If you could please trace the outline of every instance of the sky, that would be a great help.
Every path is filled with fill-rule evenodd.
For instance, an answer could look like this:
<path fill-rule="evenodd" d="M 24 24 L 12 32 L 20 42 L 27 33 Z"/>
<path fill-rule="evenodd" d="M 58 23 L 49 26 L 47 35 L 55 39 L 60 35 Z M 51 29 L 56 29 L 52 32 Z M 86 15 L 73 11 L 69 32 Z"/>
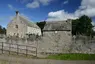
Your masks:
<path fill-rule="evenodd" d="M 2 27 L 7 27 L 7 25 L 12 19 L 16 14 L 15 13 L 16 10 L 18 10 L 20 15 L 24 16 L 25 17 L 33 22 L 38 22 L 46 20 L 47 21 L 53 21 L 51 20 L 55 21 L 60 20 L 75 19 L 78 18 L 83 15 L 86 15 L 92 18 L 93 23 L 91 24 L 95 25 L 94 20 L 95 22 L 95 0 L 0 0 L 0 9 L 1 7 L 0 12 L 0 25 L 4 26 Z"/>

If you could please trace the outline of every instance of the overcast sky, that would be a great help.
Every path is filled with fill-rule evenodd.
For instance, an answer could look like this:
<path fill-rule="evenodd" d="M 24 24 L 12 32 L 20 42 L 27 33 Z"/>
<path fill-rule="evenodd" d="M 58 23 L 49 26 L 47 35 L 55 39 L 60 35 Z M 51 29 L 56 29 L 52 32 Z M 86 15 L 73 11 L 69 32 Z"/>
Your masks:
<path fill-rule="evenodd" d="M 26 17 L 32 21 L 35 22 L 37 22 L 45 20 L 49 21 L 56 20 L 54 21 L 59 20 L 74 19 L 75 19 L 83 15 L 86 15 L 92 18 L 93 21 L 95 21 L 95 0 L 0 0 L 0 25 L 4 26 L 5 28 L 9 22 L 10 22 L 13 17 L 14 15 L 15 17 L 15 11 L 18 10 L 19 10 L 19 11 L 21 15 Z"/>

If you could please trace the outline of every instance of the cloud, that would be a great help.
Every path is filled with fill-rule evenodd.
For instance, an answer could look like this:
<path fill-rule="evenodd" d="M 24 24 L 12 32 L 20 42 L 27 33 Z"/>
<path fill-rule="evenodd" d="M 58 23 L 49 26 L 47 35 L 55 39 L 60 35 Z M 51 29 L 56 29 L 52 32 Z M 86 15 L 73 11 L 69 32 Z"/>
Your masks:
<path fill-rule="evenodd" d="M 44 5 L 48 5 L 52 0 L 37 0 Z"/>
<path fill-rule="evenodd" d="M 95 15 L 95 0 L 82 0 L 81 5 L 82 6 L 78 6 L 80 7 L 75 11 L 75 15 L 77 16 L 86 15 L 90 17 L 94 17 Z"/>
<path fill-rule="evenodd" d="M 8 7 L 12 10 L 15 8 L 10 4 L 8 4 Z"/>
<path fill-rule="evenodd" d="M 92 25 L 94 26 L 93 29 L 95 32 L 95 22 L 93 20 Z"/>
<path fill-rule="evenodd" d="M 35 8 L 39 7 L 39 2 L 38 1 L 34 1 L 31 3 L 29 3 L 25 6 L 28 8 Z"/>
<path fill-rule="evenodd" d="M 19 2 L 23 4 L 26 3 L 30 1 L 33 1 L 31 0 L 17 0 L 15 1 Z"/>
<path fill-rule="evenodd" d="M 26 7 L 29 8 L 37 8 L 41 6 L 41 5 L 45 6 L 48 5 L 53 1 L 55 0 L 15 0 L 21 3 L 26 4 Z"/>
<path fill-rule="evenodd" d="M 27 8 L 15 8 L 13 5 L 9 4 L 8 3 L 8 7 L 9 9 L 14 11 L 19 10 L 25 10 Z"/>
<path fill-rule="evenodd" d="M 57 20 L 61 20 L 74 19 L 78 18 L 83 15 L 86 15 L 90 17 L 95 17 L 95 0 L 87 0 L 89 1 L 85 0 L 82 0 L 81 4 L 77 10 L 74 10 L 76 11 L 72 13 L 68 13 L 68 12 L 63 10 L 59 10 L 54 12 L 50 12 L 48 13 L 48 17 L 47 21 Z"/>
<path fill-rule="evenodd" d="M 69 1 L 67 0 L 62 3 L 63 4 L 68 4 Z"/>
<path fill-rule="evenodd" d="M 54 0 L 30 0 L 33 2 L 29 3 L 27 3 L 26 6 L 28 8 L 37 8 L 41 6 L 41 5 L 45 6 L 50 4 L 51 2 L 52 1 Z M 27 1 L 29 2 L 29 0 Z"/>
<path fill-rule="evenodd" d="M 52 20 L 56 21 L 61 20 L 74 19 L 78 18 L 72 13 L 69 13 L 63 10 L 60 10 L 55 12 L 50 12 L 48 15 L 49 19 L 48 17 L 47 21 L 52 21 Z"/>
<path fill-rule="evenodd" d="M 92 25 L 95 26 L 95 22 L 93 20 Z"/>
<path fill-rule="evenodd" d="M 8 8 L 11 10 L 19 10 L 14 7 L 12 6 L 14 5 L 8 4 Z"/>

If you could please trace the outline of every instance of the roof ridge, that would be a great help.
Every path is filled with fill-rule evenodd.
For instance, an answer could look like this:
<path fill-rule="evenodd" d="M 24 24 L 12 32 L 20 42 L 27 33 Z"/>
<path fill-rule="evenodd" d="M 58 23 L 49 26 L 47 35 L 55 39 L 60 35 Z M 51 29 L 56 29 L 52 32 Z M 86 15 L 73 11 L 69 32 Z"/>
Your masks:
<path fill-rule="evenodd" d="M 27 18 L 20 15 L 19 18 L 20 16 L 20 20 L 22 20 L 23 18 L 23 20 L 27 25 L 32 27 L 39 28 L 35 23 L 27 19 Z"/>

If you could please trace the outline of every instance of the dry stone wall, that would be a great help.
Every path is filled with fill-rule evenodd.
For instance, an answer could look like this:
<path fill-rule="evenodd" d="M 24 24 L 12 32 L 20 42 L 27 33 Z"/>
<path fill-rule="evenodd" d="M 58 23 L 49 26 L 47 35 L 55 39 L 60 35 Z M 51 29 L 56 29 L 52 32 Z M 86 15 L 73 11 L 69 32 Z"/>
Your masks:
<path fill-rule="evenodd" d="M 60 31 L 56 31 L 58 32 L 45 32 L 43 33 L 44 35 L 40 37 L 33 41 L 24 39 L 12 40 L 11 39 L 7 40 L 4 38 L 1 39 L 0 37 L 0 42 L 3 42 L 16 44 L 25 45 L 29 45 L 37 47 L 37 53 L 39 54 L 43 52 L 46 53 L 84 53 L 95 54 L 95 39 L 89 40 L 85 38 L 84 40 L 84 38 L 80 38 L 76 39 L 76 42 L 74 39 L 70 39 L 73 37 L 67 36 L 66 37 L 66 32 Z M 70 34 L 68 31 L 67 35 Z"/>

